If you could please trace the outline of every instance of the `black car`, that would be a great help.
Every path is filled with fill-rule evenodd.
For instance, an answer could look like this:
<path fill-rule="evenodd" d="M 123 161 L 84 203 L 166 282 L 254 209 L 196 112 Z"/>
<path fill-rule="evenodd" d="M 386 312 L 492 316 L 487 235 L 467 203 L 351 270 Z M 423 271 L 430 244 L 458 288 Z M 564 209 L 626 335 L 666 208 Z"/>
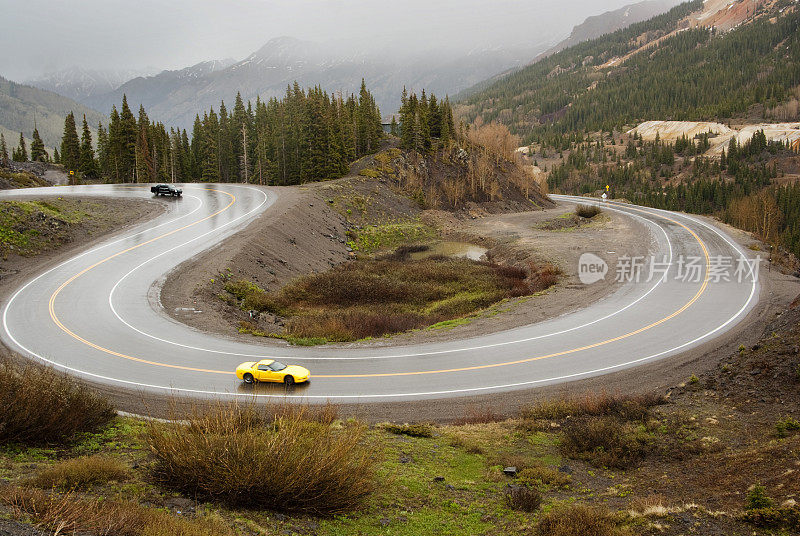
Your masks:
<path fill-rule="evenodd" d="M 177 188 L 168 184 L 159 184 L 151 187 L 151 192 L 155 194 L 156 196 L 161 195 L 165 195 L 176 196 L 180 197 L 182 194 L 182 189 Z"/>

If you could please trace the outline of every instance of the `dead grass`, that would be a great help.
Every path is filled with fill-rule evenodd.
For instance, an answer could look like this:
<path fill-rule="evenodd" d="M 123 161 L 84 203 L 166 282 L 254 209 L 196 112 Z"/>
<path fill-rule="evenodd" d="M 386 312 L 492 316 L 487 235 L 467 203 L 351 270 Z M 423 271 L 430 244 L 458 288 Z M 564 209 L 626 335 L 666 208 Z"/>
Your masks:
<path fill-rule="evenodd" d="M 652 439 L 641 426 L 621 422 L 617 418 L 609 416 L 602 416 L 575 420 L 565 427 L 560 444 L 561 451 L 566 455 L 573 458 L 584 459 L 597 466 L 605 466 L 621 469 L 626 469 L 641 460 L 651 447 Z"/>
<path fill-rule="evenodd" d="M 520 415 L 524 421 L 549 420 L 560 420 L 570 417 L 593 416 L 614 416 L 626 420 L 644 420 L 649 413 L 650 408 L 665 403 L 663 396 L 653 394 L 635 395 L 625 395 L 611 394 L 603 391 L 596 393 L 588 393 L 579 396 L 549 399 L 521 409 Z"/>
<path fill-rule="evenodd" d="M 191 519 L 175 517 L 164 511 L 146 508 L 132 502 L 90 499 L 71 493 L 60 494 L 15 486 L 0 487 L 0 502 L 6 506 L 14 518 L 19 519 L 31 520 L 39 526 L 55 534 L 86 533 L 98 536 L 191 536 L 195 535 L 220 536 L 233 536 L 233 532 L 222 523 L 213 519 L 199 518 Z"/>
<path fill-rule="evenodd" d="M 34 476 L 28 483 L 33 486 L 46 489 L 57 488 L 64 490 L 82 490 L 97 484 L 101 484 L 113 481 L 122 481 L 128 478 L 130 473 L 129 468 L 119 460 L 105 456 L 96 456 L 67 459 L 43 470 Z"/>
<path fill-rule="evenodd" d="M 72 378 L 53 369 L 32 364 L 19 366 L 6 361 L 0 364 L 0 407 L 4 408 L 0 414 L 0 443 L 15 443 L 38 444 L 63 442 L 73 438 L 77 433 L 91 431 L 109 422 L 116 414 L 108 402 Z"/>
<path fill-rule="evenodd" d="M 542 536 L 627 536 L 631 533 L 623 527 L 619 516 L 614 514 L 604 507 L 596 506 L 589 506 L 582 504 L 574 504 L 555 509 L 545 513 L 540 516 L 536 525 L 537 533 Z"/>
<path fill-rule="evenodd" d="M 505 496 L 506 503 L 511 509 L 527 512 L 533 512 L 539 509 L 542 501 L 542 497 L 538 490 L 524 485 L 510 486 L 506 491 Z"/>
<path fill-rule="evenodd" d="M 472 407 L 467 409 L 465 416 L 453 423 L 458 426 L 472 424 L 482 424 L 507 421 L 507 416 L 496 412 L 488 406 L 481 407 Z"/>
<path fill-rule="evenodd" d="M 520 483 L 531 485 L 540 485 L 560 487 L 568 485 L 571 481 L 570 475 L 542 465 L 533 465 L 518 472 L 517 479 Z"/>
<path fill-rule="evenodd" d="M 334 514 L 355 509 L 373 488 L 372 475 L 375 459 L 363 444 L 364 428 L 357 424 L 349 424 L 341 430 L 324 421 L 330 417 L 330 411 L 324 412 L 325 419 L 307 418 L 305 409 L 284 413 L 253 407 L 221 402 L 210 408 L 195 412 L 186 419 L 187 425 L 150 422 L 146 441 L 156 461 L 152 474 L 155 480 L 166 486 L 203 499 L 219 501 L 232 506 L 266 508 L 324 514 Z"/>
<path fill-rule="evenodd" d="M 548 399 L 520 411 L 522 429 L 539 431 L 550 429 L 552 421 L 559 421 L 563 431 L 559 449 L 567 456 L 586 460 L 595 465 L 624 469 L 638 462 L 651 450 L 652 438 L 648 431 L 650 410 L 653 406 L 664 403 L 663 397 L 655 395 L 617 395 L 602 392 L 573 397 Z"/>

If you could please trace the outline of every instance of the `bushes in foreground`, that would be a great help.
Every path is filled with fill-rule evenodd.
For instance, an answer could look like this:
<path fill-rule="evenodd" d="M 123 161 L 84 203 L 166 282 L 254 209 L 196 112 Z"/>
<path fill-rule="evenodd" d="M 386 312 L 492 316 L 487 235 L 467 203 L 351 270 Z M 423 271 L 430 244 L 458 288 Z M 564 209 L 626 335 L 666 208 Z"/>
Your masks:
<path fill-rule="evenodd" d="M 560 445 L 562 452 L 571 457 L 585 459 L 596 465 L 624 469 L 629 467 L 643 458 L 650 448 L 652 442 L 646 432 L 634 424 L 621 422 L 614 417 L 592 417 L 588 419 L 577 420 L 565 428 Z"/>
<path fill-rule="evenodd" d="M 221 522 L 203 517 L 191 519 L 175 517 L 167 512 L 143 507 L 133 502 L 127 501 L 100 500 L 85 498 L 72 493 L 63 494 L 46 492 L 42 490 L 11 486 L 0 487 L 0 502 L 6 506 L 13 518 L 31 520 L 39 526 L 59 534 L 85 533 L 103 535 L 126 536 L 182 536 L 202 534 L 208 536 L 233 536 L 233 532 Z"/>
<path fill-rule="evenodd" d="M 0 364 L 0 424 L 0 443 L 12 442 L 34 444 L 55 443 L 69 440 L 79 433 L 92 431 L 109 422 L 116 415 L 110 403 L 84 386 L 75 379 L 53 369 L 32 364 L 16 365 L 7 360 Z"/>
<path fill-rule="evenodd" d="M 345 430 L 337 430 L 331 423 L 310 420 L 304 410 L 276 414 L 268 409 L 222 403 L 204 412 L 197 410 L 189 417 L 186 425 L 150 422 L 146 441 L 156 461 L 153 476 L 165 486 L 205 500 L 219 501 L 232 506 L 265 508 L 296 511 L 327 515 L 348 511 L 358 506 L 372 489 L 373 458 L 362 444 L 364 429 L 357 425 L 348 425 Z"/>
<path fill-rule="evenodd" d="M 569 417 L 598 416 L 612 416 L 627 420 L 642 420 L 647 416 L 651 407 L 662 404 L 665 400 L 663 396 L 653 394 L 633 395 L 616 395 L 604 392 L 588 393 L 581 396 L 549 399 L 521 409 L 521 417 L 526 421 L 532 421 L 546 419 L 557 420 Z"/>
<path fill-rule="evenodd" d="M 84 457 L 65 460 L 45 469 L 29 480 L 29 484 L 44 489 L 58 488 L 65 490 L 74 490 L 85 489 L 95 484 L 100 484 L 112 481 L 122 481 L 129 477 L 130 473 L 128 467 L 118 459 L 97 455 L 99 456 Z"/>

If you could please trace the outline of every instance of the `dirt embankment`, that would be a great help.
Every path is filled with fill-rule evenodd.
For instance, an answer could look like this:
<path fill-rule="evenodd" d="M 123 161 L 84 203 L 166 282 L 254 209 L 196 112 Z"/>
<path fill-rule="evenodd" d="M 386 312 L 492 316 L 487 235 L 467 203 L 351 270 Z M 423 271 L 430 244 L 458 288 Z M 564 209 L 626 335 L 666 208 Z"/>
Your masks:
<path fill-rule="evenodd" d="M 562 217 L 574 209 L 571 205 L 536 210 L 532 203 L 513 198 L 505 205 L 500 201 L 488 203 L 465 203 L 459 211 L 424 209 L 389 176 L 373 177 L 354 175 L 343 179 L 301 187 L 275 189 L 278 198 L 275 204 L 247 228 L 215 248 L 177 268 L 167 279 L 161 291 L 161 302 L 169 315 L 195 328 L 266 345 L 286 343 L 237 333 L 241 322 L 254 322 L 249 314 L 224 300 L 226 281 L 252 281 L 266 291 L 275 291 L 295 277 L 328 269 L 364 252 L 358 249 L 358 236 L 390 223 L 400 221 L 435 229 L 442 237 L 470 242 L 487 248 L 489 258 L 498 263 L 526 268 L 533 264 L 555 263 L 563 272 L 562 281 L 541 295 L 508 300 L 444 329 L 425 329 L 404 333 L 363 344 L 393 345 L 464 338 L 521 326 L 587 306 L 615 289 L 615 283 L 611 281 L 585 287 L 577 281 L 578 256 L 589 248 L 614 263 L 616 251 L 644 255 L 649 245 L 648 231 L 639 224 L 610 212 L 602 214 L 591 224 L 549 230 L 542 224 L 553 221 L 573 221 Z M 273 332 L 281 329 L 282 319 L 263 313 L 254 321 L 259 331 Z M 381 239 L 387 247 L 395 246 L 395 237 L 378 233 L 371 235 L 380 250 Z M 387 164 L 366 161 L 361 163 L 361 170 Z M 552 203 L 540 199 L 540 206 Z"/>
<path fill-rule="evenodd" d="M 21 278 L 31 277 L 38 268 L 57 262 L 83 247 L 109 237 L 113 233 L 121 232 L 131 224 L 151 220 L 163 211 L 163 206 L 155 201 L 96 198 L 86 198 L 41 196 L 28 198 L 16 198 L 12 201 L 0 201 L 2 212 L 0 222 L 3 232 L 0 238 L 0 293 L 6 292 L 21 282 Z"/>

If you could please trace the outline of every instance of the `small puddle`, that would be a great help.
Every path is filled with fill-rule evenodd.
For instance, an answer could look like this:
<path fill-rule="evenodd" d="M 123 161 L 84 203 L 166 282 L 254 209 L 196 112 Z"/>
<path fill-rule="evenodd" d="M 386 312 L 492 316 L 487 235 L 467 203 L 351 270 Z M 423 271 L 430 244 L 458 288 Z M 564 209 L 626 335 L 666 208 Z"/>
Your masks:
<path fill-rule="evenodd" d="M 467 242 L 447 241 L 442 241 L 430 245 L 428 250 L 417 252 L 409 254 L 412 260 L 417 260 L 427 258 L 436 255 L 465 258 L 473 260 L 479 260 L 486 255 L 487 249 Z"/>

